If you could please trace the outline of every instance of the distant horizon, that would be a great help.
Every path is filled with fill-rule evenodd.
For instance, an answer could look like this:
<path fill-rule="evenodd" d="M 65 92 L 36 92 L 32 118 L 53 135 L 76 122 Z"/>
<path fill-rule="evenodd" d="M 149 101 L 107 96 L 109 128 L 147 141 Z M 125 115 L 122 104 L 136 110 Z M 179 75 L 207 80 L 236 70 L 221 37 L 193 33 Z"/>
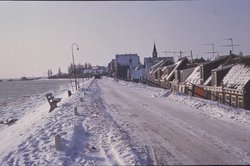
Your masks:
<path fill-rule="evenodd" d="M 37 75 L 39 76 L 26 76 L 14 77 L 4 78 L 0 78 L 0 80 L 4 80 L 6 81 L 11 79 L 15 80 L 19 80 L 23 77 L 30 78 L 48 78 L 48 77 L 47 75 L 41 76 Z M 206 58 L 202 57 L 198 57 L 198 59 L 203 58 L 206 60 L 211 59 L 213 58 L 211 57 Z M 144 64 L 144 60 L 142 63 L 140 56 L 138 55 L 140 59 L 141 64 L 143 65 Z M 53 71 L 53 75 L 56 75 L 58 71 L 56 72 Z M 229 54 L 225 54 L 224 55 L 220 55 L 220 56 L 231 55 Z M 114 54 L 114 58 L 113 57 L 110 61 L 116 57 L 115 56 Z M 249 56 L 250 54 L 248 55 L 242 55 L 245 56 Z M 166 57 L 164 56 L 157 56 L 160 57 Z M 66 73 L 67 75 L 67 72 L 63 72 L 61 73 Z M 175 57 L 173 56 L 167 56 L 170 57 Z M 186 58 L 190 59 L 190 57 L 188 57 Z M 105 66 L 103 67 L 109 67 L 107 66 L 109 65 Z M 195 56 L 194 59 L 197 59 Z M 176 62 L 176 58 L 174 61 Z M 151 57 L 153 56 L 148 56 Z M 146 58 L 148 57 L 143 57 Z M 69 78 L 64 78 L 67 79 Z M 236 53 L 235 55 L 237 55 Z M 183 56 L 185 57 L 187 56 Z M 95 64 L 94 66 L 96 66 Z M 61 77 L 60 79 L 62 79 Z"/>

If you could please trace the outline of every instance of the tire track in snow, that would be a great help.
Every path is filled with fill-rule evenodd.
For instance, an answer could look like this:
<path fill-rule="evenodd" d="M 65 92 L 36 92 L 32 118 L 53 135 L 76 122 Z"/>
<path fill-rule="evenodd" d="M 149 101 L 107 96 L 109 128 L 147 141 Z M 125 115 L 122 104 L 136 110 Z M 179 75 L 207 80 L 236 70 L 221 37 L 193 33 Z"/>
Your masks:
<path fill-rule="evenodd" d="M 95 135 L 98 134 L 98 138 L 100 143 L 100 149 L 102 146 L 101 152 L 104 152 L 107 157 L 107 160 L 111 160 L 109 162 L 113 165 L 131 165 L 140 164 L 129 143 L 127 140 L 127 138 L 126 134 L 120 127 L 111 117 L 106 111 L 102 99 L 100 95 L 100 90 L 97 83 L 95 79 L 92 83 L 91 87 L 89 87 L 91 90 L 89 94 L 88 94 L 90 98 L 89 103 L 89 107 L 91 107 L 91 114 L 98 114 L 98 119 L 97 117 L 96 122 L 90 122 L 89 125 L 90 126 L 98 128 L 98 130 L 93 130 Z M 91 132 L 91 129 L 88 131 Z"/>
<path fill-rule="evenodd" d="M 152 126 L 148 124 L 146 120 L 142 117 L 141 118 L 140 113 L 144 111 L 142 110 L 136 113 L 128 113 L 126 109 L 125 109 L 120 105 L 111 104 L 106 106 L 110 108 L 110 112 L 112 116 L 112 113 L 114 117 L 118 124 L 120 122 L 121 126 L 129 133 L 133 142 L 133 146 L 137 148 L 139 152 L 140 151 L 145 164 L 154 164 L 158 165 L 165 164 L 180 164 L 181 162 L 178 158 L 177 156 L 181 156 L 181 154 L 177 154 L 172 150 L 176 148 L 172 145 L 166 142 L 166 140 L 160 136 L 158 130 Z M 192 161 L 187 161 L 191 159 L 188 159 L 184 156 L 182 156 L 183 159 L 184 157 L 186 162 L 193 163 Z M 133 129 L 131 128 L 137 128 L 136 132 L 135 133 Z M 129 119 L 130 121 L 129 122 L 124 120 L 125 119 Z"/>
<path fill-rule="evenodd" d="M 147 103 L 143 104 L 143 107 L 139 106 L 142 103 L 135 101 L 131 101 L 128 95 L 118 90 L 114 87 L 103 89 L 105 90 L 110 89 L 110 91 L 104 92 L 114 95 L 119 101 L 113 101 L 108 98 L 106 101 L 107 107 L 110 111 L 109 112 L 120 126 L 127 126 L 123 127 L 130 135 L 133 142 L 133 145 L 141 155 L 141 157 L 146 165 L 150 161 L 154 161 L 159 164 L 179 164 L 183 162 L 190 163 L 190 164 L 194 163 L 194 162 L 175 150 L 175 147 L 166 141 L 163 137 L 159 136 L 156 129 L 150 125 L 147 125 L 147 121 L 144 117 L 147 109 L 150 107 Z M 141 126 L 144 122 L 147 126 Z M 179 159 L 179 156 L 182 156 L 182 160 Z M 105 84 L 105 86 L 109 87 L 109 84 Z M 149 148 L 152 151 L 148 151 Z M 134 129 L 136 130 L 134 133 Z"/>
<path fill-rule="evenodd" d="M 191 164 L 202 164 L 206 163 L 221 164 L 238 163 L 244 164 L 249 163 L 249 153 L 227 143 L 217 136 L 210 133 L 196 126 L 190 125 L 193 123 L 186 123 L 185 120 L 188 116 L 181 119 L 171 114 L 170 113 L 168 118 L 156 117 L 160 115 L 153 114 L 154 109 L 163 109 L 162 105 L 159 107 L 149 104 L 152 102 L 146 103 L 143 96 L 138 96 L 138 98 L 133 97 L 139 95 L 117 85 L 111 88 L 110 84 L 102 81 L 102 83 L 105 88 L 103 88 L 104 94 L 111 94 L 115 96 L 115 98 L 110 97 L 105 100 L 109 109 L 110 113 L 113 117 L 120 125 L 129 121 L 127 125 L 131 127 L 124 128 L 130 135 L 131 138 L 134 142 L 135 147 L 137 142 L 140 147 L 143 143 L 153 145 L 153 149 L 155 149 L 155 154 L 156 158 L 160 158 L 159 155 L 165 154 L 159 151 L 163 146 L 165 151 L 170 151 L 173 157 L 165 157 L 165 161 L 168 161 L 168 164 L 176 164 L 180 163 Z M 130 118 L 128 111 L 136 116 Z M 139 123 L 143 124 L 144 121 L 146 125 L 143 128 Z M 141 150 L 142 153 L 148 153 L 144 151 Z M 179 110 L 179 115 L 182 115 Z M 164 158 L 159 162 L 164 161 Z M 134 110 L 130 109 L 134 107 Z M 156 130 L 157 127 L 160 130 Z M 137 147 L 139 149 L 143 148 Z M 125 92 L 129 91 L 129 93 Z"/>
<path fill-rule="evenodd" d="M 173 119 L 173 116 L 172 118 L 168 117 L 162 115 L 161 117 L 172 123 L 178 127 L 182 129 L 191 134 L 201 141 L 205 141 L 207 144 L 211 144 L 211 147 L 217 148 L 223 151 L 224 151 L 224 153 L 230 156 L 231 155 L 237 157 L 237 161 L 241 161 L 242 163 L 240 164 L 245 164 L 250 163 L 250 154 L 246 152 L 235 146 L 230 145 L 221 140 L 220 138 L 197 127 L 189 124 L 184 121 L 177 118 Z M 235 160 L 235 159 L 236 158 L 232 159 Z"/>

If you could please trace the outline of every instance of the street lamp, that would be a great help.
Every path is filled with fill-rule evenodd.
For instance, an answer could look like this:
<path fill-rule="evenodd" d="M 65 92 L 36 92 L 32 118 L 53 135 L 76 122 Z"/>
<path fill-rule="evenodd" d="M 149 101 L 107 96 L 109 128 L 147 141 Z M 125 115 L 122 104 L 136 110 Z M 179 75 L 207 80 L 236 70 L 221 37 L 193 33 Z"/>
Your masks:
<path fill-rule="evenodd" d="M 76 74 L 75 67 L 74 56 L 73 47 L 74 45 L 77 46 L 77 50 L 79 50 L 79 47 L 77 43 L 73 43 L 71 49 L 72 47 L 72 53 L 73 65 L 73 69 L 75 81 L 75 86 L 77 91 L 77 85 Z"/>

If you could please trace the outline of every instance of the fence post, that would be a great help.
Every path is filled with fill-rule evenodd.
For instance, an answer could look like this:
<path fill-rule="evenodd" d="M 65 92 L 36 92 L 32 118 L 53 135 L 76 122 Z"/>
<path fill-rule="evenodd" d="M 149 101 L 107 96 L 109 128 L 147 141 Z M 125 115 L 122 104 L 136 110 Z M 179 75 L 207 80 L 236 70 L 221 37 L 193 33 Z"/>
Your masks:
<path fill-rule="evenodd" d="M 77 112 L 77 107 L 74 107 L 74 115 L 75 115 L 79 114 Z"/>
<path fill-rule="evenodd" d="M 56 150 L 60 151 L 61 147 L 61 137 L 58 133 L 55 137 L 55 146 Z"/>
<path fill-rule="evenodd" d="M 70 90 L 68 90 L 68 96 L 69 98 L 72 94 Z"/>
<path fill-rule="evenodd" d="M 194 96 L 195 86 L 196 85 L 192 84 L 192 96 Z"/>

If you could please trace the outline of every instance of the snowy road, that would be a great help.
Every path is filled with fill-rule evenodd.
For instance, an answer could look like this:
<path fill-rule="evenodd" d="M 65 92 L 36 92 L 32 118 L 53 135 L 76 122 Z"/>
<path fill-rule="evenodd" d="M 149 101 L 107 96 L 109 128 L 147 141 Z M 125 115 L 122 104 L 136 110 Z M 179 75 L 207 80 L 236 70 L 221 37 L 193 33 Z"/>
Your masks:
<path fill-rule="evenodd" d="M 250 131 L 248 127 L 214 118 L 197 110 L 181 104 L 173 103 L 161 97 L 154 97 L 144 93 L 142 89 L 129 88 L 128 86 L 123 86 L 118 82 L 111 79 L 104 78 L 93 82 L 93 86 L 99 86 L 101 97 L 104 101 L 107 113 L 110 114 L 119 126 L 127 135 L 130 142 L 131 146 L 135 153 L 139 154 L 140 160 L 146 163 L 159 164 L 250 164 Z"/>

